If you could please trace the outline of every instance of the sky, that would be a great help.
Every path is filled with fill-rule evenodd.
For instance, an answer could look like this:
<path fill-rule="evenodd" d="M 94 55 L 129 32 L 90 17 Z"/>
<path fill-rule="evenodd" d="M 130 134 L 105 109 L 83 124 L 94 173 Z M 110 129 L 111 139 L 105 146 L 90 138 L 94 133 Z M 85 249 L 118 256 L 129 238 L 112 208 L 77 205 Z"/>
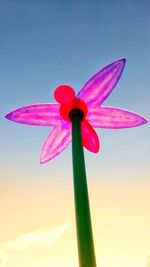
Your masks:
<path fill-rule="evenodd" d="M 150 95 L 149 84 L 150 54 L 150 2 L 146 0 L 91 1 L 31 0 L 22 1 L 14 0 L 0 0 L 0 96 L 1 100 L 0 111 L 0 145 L 1 149 L 0 160 L 1 164 L 0 169 L 0 267 L 46 267 L 51 266 L 60 267 L 77 267 L 78 263 L 74 208 L 72 170 L 71 145 L 55 159 L 45 164 L 40 165 L 39 158 L 42 145 L 52 127 L 32 127 L 14 123 L 5 119 L 5 114 L 16 108 L 35 103 L 48 103 L 54 101 L 53 94 L 56 87 L 61 84 L 70 84 L 77 93 L 88 79 L 104 66 L 118 59 L 126 57 L 127 61 L 121 78 L 115 89 L 103 105 L 123 108 L 138 113 L 150 121 L 149 103 Z M 109 130 L 101 129 L 97 130 L 101 144 L 101 152 L 95 155 L 85 150 L 85 154 L 96 257 L 98 267 L 147 267 L 150 254 L 150 173 L 149 157 L 150 153 L 150 128 L 148 124 L 140 127 L 122 130 Z"/>

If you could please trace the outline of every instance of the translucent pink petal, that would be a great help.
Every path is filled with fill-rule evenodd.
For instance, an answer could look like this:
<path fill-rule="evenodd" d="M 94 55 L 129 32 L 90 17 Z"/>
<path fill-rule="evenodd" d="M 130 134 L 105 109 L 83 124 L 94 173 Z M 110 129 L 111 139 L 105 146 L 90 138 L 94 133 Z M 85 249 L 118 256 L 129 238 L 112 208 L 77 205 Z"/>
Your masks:
<path fill-rule="evenodd" d="M 97 153 L 99 150 L 99 145 L 100 147 L 99 140 L 99 139 L 96 132 L 95 131 L 86 119 L 85 118 L 82 122 L 82 138 L 83 146 L 90 151 L 94 153 Z"/>
<path fill-rule="evenodd" d="M 101 70 L 97 73 L 90 79 L 87 82 L 80 91 L 77 96 L 77 97 L 81 98 L 84 102 L 88 104 L 89 108 L 92 105 L 98 105 L 102 104 L 112 91 L 119 80 L 125 65 L 125 59 L 121 59 L 119 60 L 114 62 L 108 65 Z"/>
<path fill-rule="evenodd" d="M 35 104 L 33 105 L 26 106 L 15 110 L 7 114 L 5 117 L 10 120 L 15 121 L 15 122 L 25 124 L 39 126 L 47 126 L 56 125 L 60 119 L 61 120 L 62 120 L 60 116 L 59 111 L 60 105 L 58 104 Z"/>
<path fill-rule="evenodd" d="M 44 163 L 52 159 L 62 152 L 70 143 L 71 141 L 71 123 L 62 123 L 58 122 L 57 125 L 58 126 L 55 126 L 47 138 L 43 146 L 40 157 L 40 163 Z"/>
<path fill-rule="evenodd" d="M 99 107 L 95 108 L 90 108 L 88 114 L 86 118 L 93 127 L 102 128 L 111 128 L 111 129 L 135 127 L 136 126 L 147 123 L 147 120 L 137 114 L 134 113 L 129 111 L 117 108 L 109 107 Z"/>

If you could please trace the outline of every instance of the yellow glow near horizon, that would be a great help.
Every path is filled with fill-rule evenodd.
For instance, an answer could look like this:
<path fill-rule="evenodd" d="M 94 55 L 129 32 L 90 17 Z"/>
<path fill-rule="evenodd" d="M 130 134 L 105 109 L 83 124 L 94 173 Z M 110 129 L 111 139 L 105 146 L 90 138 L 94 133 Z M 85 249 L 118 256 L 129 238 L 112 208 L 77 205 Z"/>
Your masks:
<path fill-rule="evenodd" d="M 4 245 L 8 244 L 12 240 L 16 241 L 18 237 L 27 235 L 28 233 L 32 233 L 47 225 L 50 232 L 54 227 L 59 225 L 68 224 L 68 228 L 55 242 L 48 244 L 43 242 L 39 243 L 33 234 L 34 243 L 21 250 L 6 250 L 1 247 L 0 258 L 0 267 L 25 267 L 30 266 L 35 267 L 48 267 L 52 266 L 59 267 L 77 267 L 78 263 L 75 222 L 73 194 L 73 187 L 71 181 L 70 185 L 66 184 L 60 185 L 52 184 L 48 186 L 43 184 L 37 185 L 29 189 L 28 185 L 15 187 L 4 184 L 1 185 L 3 193 L 0 205 L 1 214 L 4 214 L 1 218 L 0 243 Z M 148 255 L 150 255 L 150 216 L 149 211 L 150 203 L 149 184 L 148 180 L 143 182 L 130 183 L 114 182 L 94 182 L 90 180 L 89 187 L 91 210 L 97 265 L 99 267 L 148 267 Z"/>

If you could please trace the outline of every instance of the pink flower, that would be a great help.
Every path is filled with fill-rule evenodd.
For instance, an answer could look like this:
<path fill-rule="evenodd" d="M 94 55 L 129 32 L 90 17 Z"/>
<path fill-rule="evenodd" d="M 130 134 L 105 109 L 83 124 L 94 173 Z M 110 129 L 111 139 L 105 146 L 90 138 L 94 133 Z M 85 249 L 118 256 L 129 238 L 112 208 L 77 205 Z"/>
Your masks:
<path fill-rule="evenodd" d="M 41 152 L 40 162 L 44 163 L 55 157 L 63 151 L 71 142 L 71 120 L 69 116 L 70 112 L 75 109 L 80 109 L 83 116 L 81 127 L 82 127 L 82 139 L 84 147 L 94 153 L 99 152 L 99 139 L 93 127 L 97 128 L 116 129 L 133 127 L 147 123 L 147 120 L 140 116 L 132 112 L 118 108 L 102 106 L 103 103 L 112 91 L 119 80 L 125 65 L 125 59 L 121 59 L 108 65 L 98 72 L 89 80 L 87 82 L 79 92 L 76 97 L 73 89 L 70 86 L 64 85 L 57 87 L 54 94 L 58 104 L 52 103 L 35 104 L 19 108 L 7 114 L 6 118 L 13 121 L 24 124 L 40 126 L 53 126 L 53 129 L 46 139 Z"/>

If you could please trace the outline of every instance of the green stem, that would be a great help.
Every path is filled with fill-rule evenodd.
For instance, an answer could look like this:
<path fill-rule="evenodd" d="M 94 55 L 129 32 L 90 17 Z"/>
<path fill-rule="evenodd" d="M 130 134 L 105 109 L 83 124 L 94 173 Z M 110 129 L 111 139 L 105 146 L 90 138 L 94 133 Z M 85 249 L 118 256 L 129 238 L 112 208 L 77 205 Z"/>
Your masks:
<path fill-rule="evenodd" d="M 90 211 L 89 203 L 88 190 L 86 178 L 86 174 L 84 156 L 83 146 L 82 145 L 81 126 L 82 114 L 77 109 L 75 113 L 71 114 L 72 126 L 72 145 L 73 165 L 74 187 L 75 210 L 76 216 L 77 241 L 78 247 L 79 267 L 96 267 L 95 253 L 94 248 L 92 229 Z"/>

